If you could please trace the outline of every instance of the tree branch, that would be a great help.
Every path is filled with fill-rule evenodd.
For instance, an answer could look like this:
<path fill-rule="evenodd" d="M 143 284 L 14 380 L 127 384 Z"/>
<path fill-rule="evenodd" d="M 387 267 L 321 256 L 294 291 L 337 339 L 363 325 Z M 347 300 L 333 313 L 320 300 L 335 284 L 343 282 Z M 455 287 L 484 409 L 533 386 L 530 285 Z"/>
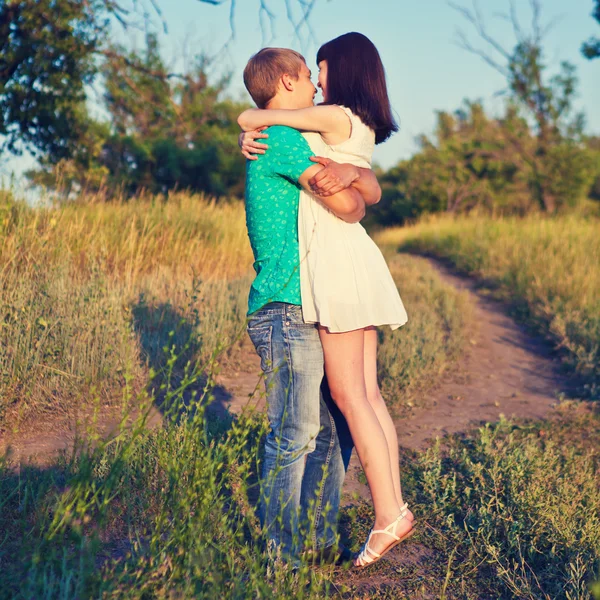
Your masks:
<path fill-rule="evenodd" d="M 509 73 L 508 69 L 499 63 L 483 50 L 475 47 L 470 43 L 465 33 L 461 30 L 457 30 L 456 33 L 459 39 L 459 46 L 471 53 L 477 55 L 482 59 L 490 66 L 499 72 L 505 77 L 507 77 Z"/>
<path fill-rule="evenodd" d="M 295 36 L 298 41 L 302 43 L 301 31 L 304 27 L 307 29 L 309 38 L 316 43 L 316 37 L 310 23 L 310 18 L 312 11 L 318 0 L 285 0 L 286 15 L 288 20 L 294 28 Z M 263 44 L 269 43 L 275 36 L 275 24 L 277 20 L 277 14 L 270 8 L 268 0 L 259 0 L 259 18 L 263 39 Z M 225 45 L 226 48 L 231 41 L 235 39 L 236 35 L 235 26 L 235 16 L 238 5 L 236 0 L 198 0 L 199 2 L 209 4 L 214 6 L 230 4 L 229 20 L 231 35 Z M 298 20 L 295 18 L 292 7 L 295 2 L 301 10 L 301 16 Z"/>
<path fill-rule="evenodd" d="M 530 4 L 532 12 L 532 28 L 534 35 L 533 42 L 534 40 L 535 45 L 540 45 L 543 36 L 540 23 L 541 8 L 539 0 L 530 0 Z"/>
<path fill-rule="evenodd" d="M 510 60 L 510 53 L 495 40 L 488 32 L 483 19 L 477 0 L 473 0 L 473 11 L 451 1 L 448 2 L 449 6 L 458 12 L 475 27 L 480 37 L 507 60 Z"/>
<path fill-rule="evenodd" d="M 153 70 L 148 68 L 141 64 L 131 60 L 122 54 L 109 48 L 99 49 L 97 53 L 103 56 L 113 63 L 120 62 L 125 66 L 144 74 L 157 79 L 161 79 L 165 80 L 177 78 L 186 81 L 190 78 L 186 75 L 173 72 L 167 72 L 160 70 Z"/>

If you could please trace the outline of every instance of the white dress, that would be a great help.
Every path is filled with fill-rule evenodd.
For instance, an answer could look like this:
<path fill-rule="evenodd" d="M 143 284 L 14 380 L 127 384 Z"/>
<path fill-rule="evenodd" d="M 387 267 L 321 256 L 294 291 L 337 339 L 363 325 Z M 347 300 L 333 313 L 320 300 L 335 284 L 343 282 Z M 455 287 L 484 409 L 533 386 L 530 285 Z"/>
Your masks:
<path fill-rule="evenodd" d="M 407 322 L 407 315 L 396 286 L 381 251 L 359 223 L 350 224 L 338 218 L 313 196 L 301 190 L 300 194 L 298 230 L 299 234 L 301 291 L 304 321 L 308 323 L 320 323 L 333 333 L 345 332 L 372 326 L 388 325 L 394 330 Z M 317 133 L 303 133 L 315 155 L 325 156 L 337 162 L 344 162 L 370 169 L 375 137 L 374 132 L 346 107 L 341 107 L 350 119 L 352 128 L 350 138 L 341 143 L 329 147 Z"/>

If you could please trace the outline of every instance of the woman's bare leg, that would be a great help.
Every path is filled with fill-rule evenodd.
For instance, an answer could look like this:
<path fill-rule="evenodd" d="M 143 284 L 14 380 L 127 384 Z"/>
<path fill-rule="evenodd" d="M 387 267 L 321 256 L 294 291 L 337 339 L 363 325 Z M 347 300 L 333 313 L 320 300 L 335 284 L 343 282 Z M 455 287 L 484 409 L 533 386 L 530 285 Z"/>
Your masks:
<path fill-rule="evenodd" d="M 383 529 L 394 521 L 400 513 L 400 507 L 396 495 L 387 440 L 378 418 L 367 396 L 364 369 L 364 329 L 343 333 L 329 333 L 324 327 L 318 327 L 324 351 L 326 373 L 331 395 L 346 419 L 370 488 L 375 510 L 375 520 L 374 529 Z M 377 535 L 371 539 L 371 546 L 376 552 L 380 552 L 388 546 L 392 540 L 389 536 Z M 396 526 L 396 535 L 401 536 L 411 528 L 410 522 L 405 519 Z"/>
<path fill-rule="evenodd" d="M 380 391 L 377 374 L 377 332 L 375 327 L 365 329 L 364 342 L 364 368 L 367 397 L 378 419 L 386 438 L 390 458 L 391 470 L 397 502 L 401 507 L 404 503 L 402 495 L 400 480 L 399 459 L 398 441 L 396 429 Z M 412 521 L 414 517 L 409 510 L 407 518 Z"/>

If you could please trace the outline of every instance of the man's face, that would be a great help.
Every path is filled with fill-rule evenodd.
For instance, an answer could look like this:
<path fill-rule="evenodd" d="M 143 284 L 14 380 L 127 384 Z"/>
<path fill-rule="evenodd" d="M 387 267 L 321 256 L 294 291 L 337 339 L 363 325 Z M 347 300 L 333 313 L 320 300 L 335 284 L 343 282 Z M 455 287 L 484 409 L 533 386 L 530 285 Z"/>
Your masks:
<path fill-rule="evenodd" d="M 311 79 L 311 73 L 306 64 L 303 64 L 300 71 L 297 82 L 295 82 L 295 87 L 294 91 L 296 108 L 306 108 L 314 105 L 314 100 L 317 90 Z"/>

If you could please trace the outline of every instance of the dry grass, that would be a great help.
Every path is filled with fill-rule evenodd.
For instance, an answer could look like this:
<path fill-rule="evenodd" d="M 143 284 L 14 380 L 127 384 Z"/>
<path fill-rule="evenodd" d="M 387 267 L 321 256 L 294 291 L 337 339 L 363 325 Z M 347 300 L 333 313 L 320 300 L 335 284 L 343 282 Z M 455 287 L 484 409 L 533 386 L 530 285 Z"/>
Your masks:
<path fill-rule="evenodd" d="M 496 289 L 503 298 L 510 300 L 521 318 L 525 319 L 550 338 L 563 354 L 568 365 L 587 382 L 587 393 L 593 397 L 599 393 L 600 375 L 600 221 L 596 218 L 569 217 L 547 218 L 536 215 L 523 219 L 492 219 L 488 217 L 441 217 L 424 220 L 411 227 L 391 229 L 381 233 L 378 239 L 380 243 L 393 244 L 402 249 L 431 253 L 450 260 L 456 267 L 477 277 Z"/>
<path fill-rule="evenodd" d="M 229 348 L 231 341 L 243 334 L 247 293 L 252 276 L 252 256 L 246 233 L 243 206 L 238 202 L 216 202 L 207 198 L 178 194 L 167 199 L 145 198 L 113 203 L 82 201 L 50 209 L 34 210 L 23 204 L 6 201 L 0 209 L 0 302 L 3 317 L 0 338 L 0 429 L 22 425 L 41 413 L 66 413 L 83 399 L 107 404 L 119 400 L 126 383 L 138 392 L 148 381 L 150 372 L 162 370 L 168 357 L 167 348 L 188 346 L 179 361 L 207 362 L 218 348 Z M 444 370 L 454 360 L 463 342 L 464 319 L 469 318 L 463 297 L 441 282 L 430 267 L 412 257 L 390 257 L 390 264 L 410 313 L 410 323 L 399 332 L 381 332 L 380 373 L 386 396 L 397 404 L 405 403 L 419 384 Z"/>
<path fill-rule="evenodd" d="M 244 211 L 239 203 L 218 203 L 202 197 L 175 195 L 166 203 L 158 199 L 142 199 L 113 204 L 77 203 L 53 209 L 34 210 L 22 204 L 7 201 L 0 209 L 0 326 L 0 419 L 16 425 L 42 410 L 67 411 L 78 398 L 96 396 L 106 403 L 118 398 L 127 378 L 139 387 L 147 382 L 149 369 L 160 370 L 166 359 L 165 347 L 181 347 L 191 340 L 185 359 L 203 362 L 243 331 L 252 255 L 245 230 Z"/>
<path fill-rule="evenodd" d="M 143 198 L 124 204 L 78 204 L 40 212 L 7 202 L 1 210 L 0 256 L 1 262 L 0 397 L 9 420 L 53 413 L 93 394 L 109 399 L 122 395 L 142 413 L 114 438 L 44 469 L 23 466 L 17 474 L 5 456 L 0 458 L 0 597 L 23 598 L 322 598 L 326 597 L 417 598 L 512 598 L 589 600 L 588 582 L 598 575 L 598 497 L 597 415 L 566 412 L 563 420 L 524 426 L 502 423 L 404 460 L 405 484 L 422 518 L 421 534 L 413 539 L 428 551 L 427 566 L 382 563 L 372 570 L 367 588 L 356 587 L 353 577 L 328 568 L 316 570 L 303 563 L 294 571 L 267 556 L 250 500 L 255 499 L 264 420 L 248 414 L 237 420 L 216 421 L 206 416 L 214 358 L 243 331 L 247 291 L 251 278 L 251 260 L 241 206 L 180 195 L 167 204 Z M 382 332 L 379 369 L 387 397 L 400 406 L 413 392 L 451 366 L 461 348 L 469 311 L 467 300 L 442 282 L 423 260 L 405 255 L 390 256 L 390 264 L 409 312 L 410 323 L 397 333 Z M 371 507 L 363 505 L 344 514 L 344 533 L 356 549 L 372 519 Z M 155 381 L 166 426 L 153 430 L 146 427 L 144 410 L 157 401 L 148 384 Z M 387 249 L 395 249 L 402 234 L 391 232 Z"/>
<path fill-rule="evenodd" d="M 333 594 L 331 571 L 317 572 L 304 565 L 293 573 L 282 562 L 269 562 L 248 498 L 256 498 L 256 479 L 264 424 L 260 417 L 218 422 L 205 417 L 215 356 L 229 348 L 239 333 L 243 333 L 252 262 L 241 205 L 179 195 L 165 203 L 148 198 L 113 204 L 81 203 L 40 211 L 7 201 L 2 208 L 0 238 L 2 325 L 0 332 L 0 391 L 5 427 L 44 420 L 79 403 L 91 405 L 123 399 L 123 407 L 136 407 L 138 415 L 114 440 L 102 441 L 70 460 L 60 458 L 46 468 L 22 466 L 18 476 L 9 457 L 0 457 L 0 567 L 5 575 L 0 583 L 0 597 L 73 598 L 85 597 L 320 598 Z M 461 348 L 465 301 L 417 258 L 392 259 L 392 268 L 412 317 L 409 325 L 397 333 L 382 332 L 381 357 L 382 382 L 390 400 L 402 405 L 417 386 L 449 365 Z M 145 426 L 145 415 L 151 404 L 160 404 L 166 426 L 155 431 Z"/>

